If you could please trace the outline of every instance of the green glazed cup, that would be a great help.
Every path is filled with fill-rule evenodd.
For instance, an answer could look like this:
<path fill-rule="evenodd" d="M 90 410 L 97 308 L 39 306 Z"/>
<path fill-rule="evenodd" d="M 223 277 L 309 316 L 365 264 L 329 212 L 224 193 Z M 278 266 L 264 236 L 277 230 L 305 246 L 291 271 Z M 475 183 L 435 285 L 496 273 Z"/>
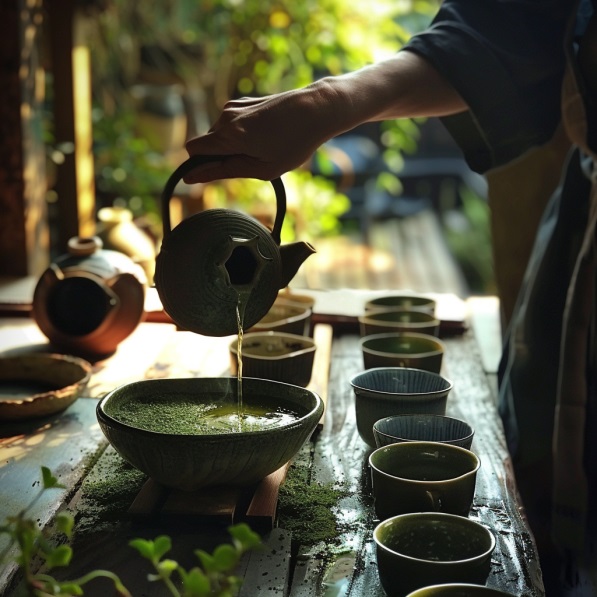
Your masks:
<path fill-rule="evenodd" d="M 375 529 L 373 535 L 375 543 L 379 577 L 383 588 L 389 597 L 405 597 L 419 588 L 448 583 L 485 584 L 491 568 L 491 558 L 496 542 L 492 533 L 483 525 L 467 518 L 444 513 L 419 512 L 396 516 L 381 522 Z"/>
<path fill-rule="evenodd" d="M 474 497 L 477 471 L 480 467 L 480 460 L 473 452 L 457 446 L 436 442 L 404 442 L 384 446 L 371 453 L 369 460 L 376 515 L 382 520 L 400 514 L 429 511 L 443 512 L 467 517 Z"/>
<path fill-rule="evenodd" d="M 368 300 L 365 304 L 365 312 L 376 311 L 384 311 L 393 310 L 399 308 L 427 311 L 431 314 L 435 314 L 436 302 L 434 299 L 422 296 L 412 295 L 389 295 L 385 296 L 381 296 Z"/>
<path fill-rule="evenodd" d="M 434 336 L 427 334 L 408 332 L 386 332 L 388 333 L 375 334 L 363 337 L 360 341 L 365 369 L 380 367 L 400 367 L 421 369 L 440 374 L 445 348 L 444 343 Z"/>
<path fill-rule="evenodd" d="M 471 448 L 474 435 L 474 430 L 466 421 L 447 416 L 427 414 L 406 414 L 386 417 L 377 421 L 373 426 L 373 432 L 377 448 L 390 444 L 411 441 L 430 441 L 446 443 L 469 449 Z"/>
<path fill-rule="evenodd" d="M 400 309 L 396 309 L 389 311 L 369 311 L 358 317 L 361 337 L 380 333 L 399 332 L 412 332 L 428 334 L 434 336 L 438 336 L 440 327 L 440 321 L 432 314 L 428 312 L 419 310 Z"/>
<path fill-rule="evenodd" d="M 425 413 L 445 415 L 448 397 L 453 385 L 451 381 L 436 373 L 418 369 L 395 367 L 371 368 L 359 373 L 352 378 L 351 383 L 355 396 L 355 408 L 357 428 L 361 438 L 372 448 L 376 447 L 372 426 L 379 420 L 392 415 Z"/>

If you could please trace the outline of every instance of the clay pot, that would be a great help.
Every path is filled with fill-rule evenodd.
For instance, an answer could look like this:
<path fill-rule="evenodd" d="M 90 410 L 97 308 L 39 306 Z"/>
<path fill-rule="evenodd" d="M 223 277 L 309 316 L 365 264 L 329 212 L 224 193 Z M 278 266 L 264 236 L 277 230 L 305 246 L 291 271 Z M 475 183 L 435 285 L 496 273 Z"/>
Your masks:
<path fill-rule="evenodd" d="M 143 317 L 147 279 L 141 266 L 122 253 L 102 248 L 102 241 L 97 237 L 73 237 L 68 242 L 68 254 L 58 257 L 41 276 L 35 288 L 33 300 L 33 315 L 39 327 L 56 349 L 89 358 L 98 358 L 113 353 L 120 342 L 132 333 Z"/>

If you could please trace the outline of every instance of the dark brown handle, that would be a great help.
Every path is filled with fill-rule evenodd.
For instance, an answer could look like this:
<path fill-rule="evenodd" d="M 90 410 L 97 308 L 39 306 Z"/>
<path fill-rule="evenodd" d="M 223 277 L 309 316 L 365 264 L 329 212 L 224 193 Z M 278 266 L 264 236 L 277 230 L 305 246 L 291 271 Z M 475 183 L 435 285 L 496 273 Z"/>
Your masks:
<path fill-rule="evenodd" d="M 193 155 L 180 165 L 178 167 L 169 178 L 161 194 L 161 202 L 163 229 L 163 235 L 165 239 L 171 231 L 170 210 L 170 200 L 178 183 L 182 180 L 184 176 L 198 166 L 208 162 L 219 161 L 231 156 L 209 155 Z M 285 189 L 280 177 L 270 181 L 274 189 L 276 198 L 277 210 L 273 228 L 271 234 L 275 242 L 279 245 L 281 241 L 281 230 L 286 211 L 286 198 Z"/>

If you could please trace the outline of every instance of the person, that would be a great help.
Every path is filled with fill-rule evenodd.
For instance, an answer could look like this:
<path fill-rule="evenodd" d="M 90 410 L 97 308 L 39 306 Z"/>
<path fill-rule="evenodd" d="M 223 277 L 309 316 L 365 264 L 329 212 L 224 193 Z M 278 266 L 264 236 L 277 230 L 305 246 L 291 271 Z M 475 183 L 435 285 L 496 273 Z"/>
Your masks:
<path fill-rule="evenodd" d="M 526 264 L 516 285 L 516 299 L 504 322 L 504 349 L 499 374 L 499 406 L 523 501 L 539 547 L 548 594 L 561 594 L 562 570 L 571 565 L 578 572 L 594 547 L 597 510 L 597 451 L 591 440 L 597 424 L 595 313 L 597 190 L 597 25 L 592 0 L 444 0 L 430 26 L 388 59 L 345 75 L 323 78 L 303 88 L 259 98 L 242 98 L 229 101 L 209 131 L 186 142 L 188 154 L 218 156 L 186 176 L 188 184 L 235 177 L 272 179 L 304 164 L 318 147 L 330 139 L 364 123 L 398 118 L 439 117 L 460 147 L 470 167 L 506 189 L 503 203 L 490 199 L 494 226 L 495 264 L 505 271 L 519 261 Z M 526 253 L 500 264 L 499 256 L 529 234 L 536 239 Z M 504 185 L 510 173 L 514 169 L 514 184 Z"/>

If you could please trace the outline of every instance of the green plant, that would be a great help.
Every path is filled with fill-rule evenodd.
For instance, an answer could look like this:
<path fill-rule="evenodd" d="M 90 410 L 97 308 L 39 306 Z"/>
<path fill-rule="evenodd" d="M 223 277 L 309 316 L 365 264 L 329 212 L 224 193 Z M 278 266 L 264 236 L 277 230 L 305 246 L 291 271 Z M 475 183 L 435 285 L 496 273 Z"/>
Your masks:
<path fill-rule="evenodd" d="M 160 156 L 150 156 L 134 126 L 135 107 L 130 94 L 131 87 L 140 81 L 180 85 L 186 97 L 197 103 L 193 109 L 197 122 L 188 130 L 189 135 L 201 133 L 214 121 L 226 100 L 243 95 L 265 95 L 305 85 L 324 75 L 344 73 L 364 66 L 396 52 L 413 33 L 425 27 L 438 5 L 437 0 L 377 0 L 373 3 L 356 3 L 349 0 L 227 0 L 167 0 L 163 2 L 111 0 L 95 21 L 93 64 L 94 100 L 98 117 L 94 126 L 97 186 L 100 191 L 119 197 L 138 215 L 155 211 L 155 200 L 167 178 L 160 170 Z M 311 238 L 339 232 L 339 218 L 349 207 L 349 201 L 336 190 L 331 193 L 324 177 L 313 176 L 307 168 L 298 176 L 292 174 L 284 179 L 291 185 L 302 184 L 301 203 L 303 227 Z M 417 124 L 411 121 L 398 121 L 386 125 L 380 144 L 387 148 L 385 153 L 390 170 L 397 171 L 403 151 L 412 152 L 416 146 Z M 251 200 L 246 189 L 239 203 L 246 207 Z M 110 126 L 125 142 L 110 136 Z M 224 188 L 219 198 L 228 196 Z"/>
<path fill-rule="evenodd" d="M 0 528 L 0 534 L 8 535 L 10 540 L 8 547 L 0 556 L 0 562 L 4 562 L 15 544 L 17 548 L 16 561 L 23 573 L 25 586 L 28 594 L 37 597 L 44 597 L 48 595 L 82 595 L 84 585 L 96 578 L 103 577 L 111 579 L 117 592 L 125 597 L 130 595 L 117 576 L 111 572 L 103 570 L 95 570 L 80 578 L 70 581 L 58 581 L 46 572 L 34 572 L 32 563 L 37 559 L 41 560 L 45 570 L 50 571 L 54 568 L 66 566 L 70 563 L 72 556 L 72 547 L 63 544 L 54 545 L 43 534 L 35 521 L 27 517 L 28 512 L 44 491 L 52 489 L 64 489 L 46 466 L 42 468 L 42 487 L 30 504 L 13 517 L 9 517 Z M 68 538 L 72 536 L 74 520 L 69 513 L 59 513 L 55 520 L 56 529 Z"/>
<path fill-rule="evenodd" d="M 461 208 L 448 210 L 443 217 L 445 237 L 450 250 L 459 264 L 472 293 L 489 294 L 496 293 L 494 276 L 489 206 L 485 200 L 466 187 L 462 187 L 459 192 L 462 203 Z"/>
<path fill-rule="evenodd" d="M 16 546 L 15 559 L 23 574 L 25 594 L 35 597 L 45 597 L 54 595 L 73 596 L 84 595 L 83 587 L 93 580 L 101 577 L 111 579 L 117 593 L 124 597 L 131 597 L 130 593 L 117 575 L 110 571 L 98 569 L 76 579 L 64 581 L 57 580 L 50 573 L 55 567 L 68 567 L 73 555 L 73 549 L 67 544 L 55 544 L 46 537 L 35 521 L 27 517 L 28 513 L 44 491 L 64 488 L 47 467 L 42 467 L 42 487 L 31 503 L 16 515 L 8 517 L 0 527 L 0 533 L 9 536 L 9 544 L 0 555 L 0 563 L 5 563 Z M 156 571 L 148 576 L 148 581 L 162 581 L 173 597 L 232 597 L 238 593 L 242 579 L 232 574 L 244 553 L 259 546 L 261 542 L 260 537 L 245 524 L 241 523 L 228 528 L 232 538 L 232 544 L 223 544 L 216 547 L 212 554 L 199 550 L 194 551 L 201 565 L 186 570 L 175 561 L 165 557 L 171 548 L 171 538 L 164 535 L 153 540 L 133 539 L 129 544 L 143 557 L 149 560 Z M 70 513 L 62 512 L 55 517 L 55 530 L 70 539 L 73 533 L 74 519 Z M 175 571 L 182 587 L 178 588 L 173 579 Z M 41 562 L 40 566 L 33 566 L 36 561 Z"/>
<path fill-rule="evenodd" d="M 245 552 L 256 547 L 260 544 L 260 537 L 245 524 L 241 523 L 228 528 L 233 540 L 232 544 L 223 544 L 215 548 L 211 555 L 203 550 L 195 550 L 195 554 L 200 562 L 201 566 L 186 570 L 175 561 L 164 557 L 171 548 L 171 539 L 167 536 L 160 536 L 154 540 L 134 539 L 130 543 L 140 554 L 151 562 L 157 573 L 148 576 L 150 581 L 160 581 L 164 583 L 174 597 L 206 597 L 210 596 L 231 597 L 237 594 L 242 583 L 242 579 L 231 574 L 238 564 L 240 559 Z M 182 592 L 178 590 L 172 580 L 172 576 L 175 571 L 182 581 L 183 588 Z"/>

